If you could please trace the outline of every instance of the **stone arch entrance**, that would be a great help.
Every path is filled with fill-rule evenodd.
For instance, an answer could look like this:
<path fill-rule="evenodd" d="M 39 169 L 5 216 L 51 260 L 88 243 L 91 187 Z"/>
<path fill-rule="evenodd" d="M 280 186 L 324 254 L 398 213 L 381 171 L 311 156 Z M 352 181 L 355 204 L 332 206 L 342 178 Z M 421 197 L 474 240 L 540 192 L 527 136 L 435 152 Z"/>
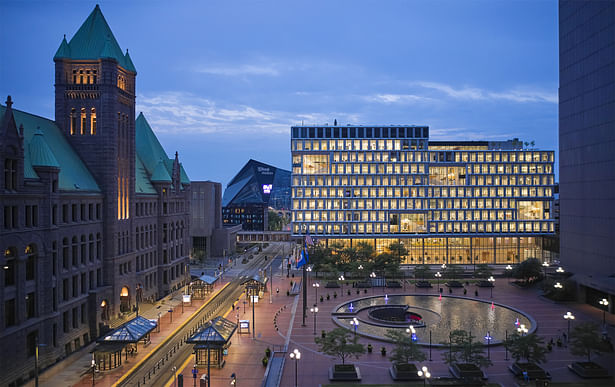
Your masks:
<path fill-rule="evenodd" d="M 130 299 L 129 287 L 124 285 L 121 289 L 120 296 L 120 312 L 125 313 L 130 311 L 131 304 Z"/>

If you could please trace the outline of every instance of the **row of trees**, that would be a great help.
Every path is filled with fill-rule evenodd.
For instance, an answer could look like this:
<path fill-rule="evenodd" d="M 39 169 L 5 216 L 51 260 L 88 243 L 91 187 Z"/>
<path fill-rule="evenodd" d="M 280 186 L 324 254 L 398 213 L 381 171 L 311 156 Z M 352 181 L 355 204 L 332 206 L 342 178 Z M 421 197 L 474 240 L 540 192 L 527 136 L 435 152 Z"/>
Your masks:
<path fill-rule="evenodd" d="M 442 353 L 443 361 L 448 364 L 457 363 L 473 364 L 481 368 L 491 365 L 491 360 L 485 356 L 483 343 L 469 332 L 462 330 L 455 330 L 450 333 L 450 341 L 441 343 L 447 350 Z M 328 355 L 339 357 L 343 364 L 351 357 L 360 358 L 358 357 L 366 352 L 363 344 L 358 343 L 358 337 L 352 334 L 346 329 L 338 327 L 315 339 L 320 351 Z M 523 361 L 539 364 L 545 362 L 548 350 L 544 343 L 544 339 L 535 333 L 524 335 L 514 333 L 504 342 L 513 359 L 518 362 Z M 587 356 L 587 361 L 591 361 L 591 354 L 599 354 L 606 349 L 600 337 L 597 324 L 589 322 L 578 324 L 574 329 L 569 338 L 569 345 L 571 353 L 576 356 Z M 411 339 L 410 335 L 400 330 L 388 330 L 386 336 L 396 344 L 389 359 L 395 364 L 407 364 L 413 362 L 420 362 L 426 360 L 426 356 L 421 346 Z"/>
<path fill-rule="evenodd" d="M 346 247 L 343 244 L 334 242 L 328 246 L 315 245 L 310 253 L 310 260 L 314 265 L 315 272 L 337 273 L 350 274 L 357 278 L 365 277 L 372 272 L 389 277 L 395 277 L 399 276 L 401 263 L 403 258 L 408 252 L 404 245 L 400 243 L 393 243 L 387 247 L 386 251 L 378 254 L 370 243 L 362 242 L 357 243 L 356 246 Z"/>

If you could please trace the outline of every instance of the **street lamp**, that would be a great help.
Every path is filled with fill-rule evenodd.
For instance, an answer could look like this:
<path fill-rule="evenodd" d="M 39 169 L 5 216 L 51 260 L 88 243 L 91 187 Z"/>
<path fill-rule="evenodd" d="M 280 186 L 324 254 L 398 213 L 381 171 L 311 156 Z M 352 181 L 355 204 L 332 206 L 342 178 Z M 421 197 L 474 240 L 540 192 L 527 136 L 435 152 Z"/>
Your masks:
<path fill-rule="evenodd" d="M 554 289 L 555 288 L 559 290 L 563 288 L 563 286 L 560 282 L 556 282 L 554 285 Z"/>
<path fill-rule="evenodd" d="M 313 313 L 314 319 L 314 336 L 316 333 L 316 316 L 318 312 L 318 308 L 315 303 L 314 306 L 309 310 Z"/>
<path fill-rule="evenodd" d="M 177 368 L 178 367 L 174 366 L 173 365 L 172 370 L 174 378 L 174 387 L 177 387 L 177 373 L 176 375 Z"/>
<path fill-rule="evenodd" d="M 343 297 L 343 284 L 344 286 L 343 282 L 345 279 L 343 275 L 340 275 L 338 278 L 338 279 L 341 283 L 341 294 Z"/>
<path fill-rule="evenodd" d="M 230 385 L 231 383 L 231 385 L 236 386 L 237 384 L 236 374 L 234 373 L 232 373 L 230 377 L 231 379 Z"/>
<path fill-rule="evenodd" d="M 428 367 L 424 366 L 417 373 L 419 377 L 423 377 L 424 383 L 424 387 L 426 384 L 426 380 L 430 378 L 431 376 L 430 371 L 429 373 Z"/>
<path fill-rule="evenodd" d="M 410 325 L 406 330 L 407 333 L 410 334 L 412 342 L 413 341 L 417 341 L 418 339 L 416 335 L 416 331 L 413 325 Z"/>
<path fill-rule="evenodd" d="M 568 335 L 566 339 L 566 346 L 570 335 L 570 331 L 571 321 L 575 319 L 575 317 L 572 313 L 568 311 L 563 317 L 567 320 L 568 324 Z"/>
<path fill-rule="evenodd" d="M 524 324 L 522 324 L 517 328 L 517 332 L 522 336 L 523 336 L 528 333 L 529 330 L 526 328 Z"/>
<path fill-rule="evenodd" d="M 289 355 L 291 359 L 295 360 L 295 387 L 298 387 L 298 361 L 300 360 L 301 354 L 299 350 L 298 349 L 294 349 L 292 353 Z"/>
<path fill-rule="evenodd" d="M 491 335 L 490 337 L 490 332 L 488 331 L 486 336 L 484 338 L 487 342 L 488 356 L 489 361 L 490 359 L 490 342 L 492 339 Z"/>
<path fill-rule="evenodd" d="M 351 326 L 352 324 L 354 328 L 354 332 L 355 338 L 357 333 L 357 328 L 359 324 L 359 322 L 357 318 L 355 316 L 350 322 Z"/>
<path fill-rule="evenodd" d="M 311 273 L 313 269 L 311 265 L 306 267 L 306 272 L 308 272 L 307 277 L 308 281 L 308 285 L 309 285 L 310 273 Z"/>
<path fill-rule="evenodd" d="M 317 301 L 318 294 L 318 289 L 320 286 L 321 285 L 317 282 L 314 282 L 312 285 L 312 286 L 315 290 L 315 304 Z"/>
<path fill-rule="evenodd" d="M 509 284 L 510 282 L 510 280 L 512 276 L 512 269 L 513 269 L 511 265 L 510 264 L 505 267 L 507 275 L 509 279 Z"/>
<path fill-rule="evenodd" d="M 560 274 L 564 273 L 565 271 L 562 267 L 558 267 L 556 270 L 557 273 Z"/>
<path fill-rule="evenodd" d="M 92 386 L 96 385 L 95 384 L 95 380 L 96 362 L 94 357 L 94 353 L 92 356 L 91 362 L 92 378 Z"/>
<path fill-rule="evenodd" d="M 359 275 L 362 281 L 363 276 L 362 278 L 362 271 L 364 268 L 362 264 L 361 263 L 358 267 L 359 273 Z"/>
<path fill-rule="evenodd" d="M 605 317 L 606 311 L 608 308 L 609 303 L 607 299 L 605 298 L 603 298 L 603 299 L 599 301 L 599 304 L 603 306 L 603 326 L 606 326 L 606 321 Z"/>
<path fill-rule="evenodd" d="M 492 298 L 493 294 L 493 289 L 495 280 L 493 276 L 490 276 L 487 280 L 491 285 L 490 287 L 491 293 L 490 297 Z"/>
<path fill-rule="evenodd" d="M 443 275 L 439 272 L 437 272 L 433 275 L 437 278 L 437 291 L 440 292 L 439 283 L 439 281 L 442 276 Z"/>
<path fill-rule="evenodd" d="M 374 280 L 376 276 L 377 275 L 373 272 L 369 275 L 372 280 L 371 282 L 372 292 L 373 294 L 374 292 Z"/>

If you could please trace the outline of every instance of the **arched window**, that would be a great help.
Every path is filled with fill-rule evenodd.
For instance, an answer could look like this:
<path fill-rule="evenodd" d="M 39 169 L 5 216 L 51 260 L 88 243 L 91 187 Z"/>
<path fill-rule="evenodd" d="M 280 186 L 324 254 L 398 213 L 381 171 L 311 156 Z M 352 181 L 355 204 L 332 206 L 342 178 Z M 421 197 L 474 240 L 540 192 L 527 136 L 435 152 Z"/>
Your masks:
<path fill-rule="evenodd" d="M 89 234 L 89 242 L 88 249 L 89 257 L 89 261 L 92 262 L 94 258 L 95 251 L 94 238 L 93 234 Z"/>
<path fill-rule="evenodd" d="M 76 236 L 75 235 L 72 239 L 72 264 L 73 266 L 77 266 L 78 264 L 78 241 Z"/>
<path fill-rule="evenodd" d="M 16 283 L 16 268 L 17 256 L 16 251 L 17 251 L 15 247 L 10 247 L 5 250 L 4 255 L 5 260 L 4 267 L 4 275 L 5 279 L 4 284 L 6 286 L 14 286 Z"/>
<path fill-rule="evenodd" d="M 80 252 L 80 256 L 81 264 L 85 264 L 86 256 L 87 256 L 86 251 L 86 237 L 85 235 L 81 235 Z"/>
<path fill-rule="evenodd" d="M 97 124 L 96 109 L 94 108 L 91 109 L 91 114 L 90 119 L 91 117 L 90 134 L 92 135 L 96 135 L 97 133 Z"/>
<path fill-rule="evenodd" d="M 35 244 L 31 244 L 26 247 L 25 251 L 26 257 L 26 281 L 36 280 L 37 262 L 37 247 Z"/>
<path fill-rule="evenodd" d="M 81 108 L 81 121 L 80 134 L 83 135 L 86 133 L 86 127 L 87 121 L 86 110 L 85 108 Z"/>
<path fill-rule="evenodd" d="M 62 257 L 63 261 L 62 265 L 63 269 L 68 269 L 69 253 L 69 245 L 68 238 L 63 238 L 62 247 Z"/>
<path fill-rule="evenodd" d="M 71 109 L 70 120 L 70 135 L 74 135 L 76 130 L 76 109 L 74 108 Z"/>

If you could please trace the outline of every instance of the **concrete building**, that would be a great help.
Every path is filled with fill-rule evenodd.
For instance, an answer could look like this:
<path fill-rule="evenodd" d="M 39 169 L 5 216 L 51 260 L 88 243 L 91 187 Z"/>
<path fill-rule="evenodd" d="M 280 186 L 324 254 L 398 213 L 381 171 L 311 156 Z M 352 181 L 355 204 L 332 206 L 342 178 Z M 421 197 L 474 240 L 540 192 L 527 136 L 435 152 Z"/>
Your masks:
<path fill-rule="evenodd" d="M 191 241 L 188 232 L 190 220 L 190 182 L 176 154 L 174 159 L 168 157 L 142 114 L 135 118 L 135 86 L 137 72 L 128 53 L 123 54 L 98 5 L 69 42 L 64 38 L 55 56 L 55 121 L 14 109 L 10 96 L 0 110 L 0 166 L 4 173 L 0 175 L 0 264 L 4 272 L 0 279 L 0 346 L 5 349 L 0 366 L 0 385 L 17 386 L 34 375 L 34 356 L 37 343 L 41 344 L 39 366 L 45 368 L 95 339 L 106 329 L 111 319 L 134 309 L 136 303 L 159 298 L 190 281 L 187 268 Z"/>
<path fill-rule="evenodd" d="M 503 142 L 469 141 L 449 142 L 429 141 L 429 128 L 425 126 L 378 126 L 316 127 L 299 126 L 291 128 L 292 176 L 292 235 L 298 237 L 308 232 L 326 243 L 336 241 L 350 246 L 362 241 L 370 244 L 380 253 L 394 242 L 402 242 L 408 250 L 404 264 L 467 264 L 478 263 L 501 264 L 517 263 L 529 258 L 550 259 L 550 253 L 543 248 L 543 237 L 554 236 L 554 221 L 552 211 L 554 179 L 553 170 L 554 152 L 525 149 L 518 139 Z"/>
<path fill-rule="evenodd" d="M 216 257 L 229 256 L 234 254 L 236 245 L 237 232 L 241 230 L 241 225 L 231 225 L 224 227 L 222 220 L 222 186 L 220 183 L 208 181 L 191 181 L 191 188 L 192 195 L 191 206 L 191 212 L 190 235 L 192 239 L 192 258 L 201 261 L 211 257 Z"/>
<path fill-rule="evenodd" d="M 579 285 L 579 297 L 583 301 L 601 308 L 597 301 L 608 297 L 612 312 L 615 301 L 615 154 L 615 62 L 615 1 L 603 1 L 559 0 L 559 56 L 560 60 L 559 115 L 560 221 L 560 250 L 562 265 L 575 274 L 574 278 Z"/>

